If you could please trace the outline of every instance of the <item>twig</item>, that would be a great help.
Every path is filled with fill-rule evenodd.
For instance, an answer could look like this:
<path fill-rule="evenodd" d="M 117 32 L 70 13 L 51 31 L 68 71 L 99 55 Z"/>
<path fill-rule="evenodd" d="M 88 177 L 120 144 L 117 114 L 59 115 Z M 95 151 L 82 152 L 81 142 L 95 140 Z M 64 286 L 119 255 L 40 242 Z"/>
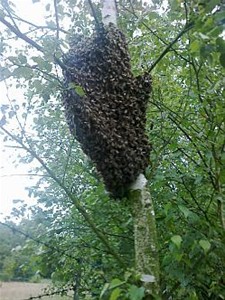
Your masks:
<path fill-rule="evenodd" d="M 12 21 L 15 27 L 15 28 L 19 30 L 19 29 L 12 15 L 10 9 L 11 11 L 11 7 L 9 5 L 8 1 L 2 1 L 2 5 L 3 7 L 7 12 L 9 17 Z"/>
<path fill-rule="evenodd" d="M 1 16 L 0 17 L 0 22 L 6 26 L 8 28 L 19 38 L 23 40 L 32 46 L 39 51 L 43 53 L 45 53 L 44 48 L 42 47 L 34 41 L 24 34 L 19 30 L 15 28 L 12 24 L 7 21 Z M 53 55 L 54 61 L 64 70 L 68 69 L 67 68 L 59 58 L 55 57 L 54 53 Z"/>
<path fill-rule="evenodd" d="M 152 30 L 144 21 L 141 21 L 141 25 L 142 23 L 146 29 L 154 36 L 159 40 L 165 45 L 167 46 L 168 44 L 165 40 L 158 35 L 156 31 Z M 182 55 L 180 53 L 179 54 L 177 50 L 172 47 L 171 46 L 171 50 L 177 55 L 188 63 L 192 64 L 191 63 L 191 61 L 190 61 Z M 135 16 L 137 20 L 139 20 L 139 16 L 135 13 L 134 7 L 131 12 L 131 10 L 130 10 L 126 7 L 122 5 L 121 5 L 125 10 L 129 12 Z"/>
<path fill-rule="evenodd" d="M 50 297 L 56 295 L 57 295 L 70 291 L 74 289 L 73 287 L 65 289 L 64 289 L 57 291 L 51 292 L 47 292 L 43 294 L 36 296 L 32 296 L 28 298 L 22 299 L 25 300 L 29 300 L 40 299 L 44 297 Z"/>
<path fill-rule="evenodd" d="M 65 182 L 65 178 L 67 170 L 71 156 L 72 152 L 72 148 L 74 144 L 75 139 L 74 137 L 70 144 L 69 149 L 66 160 L 65 167 L 64 169 L 62 182 L 64 183 Z"/>
<path fill-rule="evenodd" d="M 85 208 L 81 205 L 79 201 L 61 181 L 54 173 L 45 163 L 36 153 L 31 147 L 29 148 L 17 137 L 12 134 L 6 129 L 2 126 L 0 126 L 0 127 L 4 133 L 8 135 L 10 137 L 20 145 L 21 145 L 23 149 L 34 157 L 41 165 L 50 176 L 58 185 L 64 192 L 66 195 L 72 202 L 76 208 L 83 217 L 85 220 L 89 225 L 92 230 L 103 244 L 104 244 L 108 251 L 119 263 L 123 268 L 126 268 L 126 263 L 125 265 L 124 261 L 117 252 L 117 251 L 112 248 L 108 240 L 102 232 L 100 232 L 95 223 L 91 218 Z"/>
<path fill-rule="evenodd" d="M 4 81 L 6 92 L 6 98 L 7 98 L 13 112 L 16 118 L 18 124 L 21 130 L 21 134 L 23 138 L 24 137 L 24 135 L 27 140 L 27 137 L 25 135 L 25 128 L 24 128 L 19 119 L 17 112 L 14 108 L 11 100 L 9 94 L 9 88 L 5 80 Z"/>
<path fill-rule="evenodd" d="M 175 43 L 187 32 L 192 28 L 193 28 L 194 24 L 195 23 L 191 23 L 186 26 L 185 27 L 174 39 L 165 49 L 156 60 L 151 66 L 148 71 L 150 73 L 164 57 L 170 50 Z"/>
<path fill-rule="evenodd" d="M 95 20 L 96 26 L 97 31 L 99 32 L 101 27 L 100 26 L 97 16 L 97 15 L 93 6 L 93 4 L 91 0 L 88 0 L 88 2 L 92 12 L 92 14 Z"/>
<path fill-rule="evenodd" d="M 65 249 L 63 252 L 62 250 L 53 246 L 52 245 L 42 241 L 38 239 L 33 237 L 27 233 L 24 232 L 14 226 L 10 225 L 6 223 L 4 223 L 0 221 L 0 224 L 3 226 L 7 227 L 12 230 L 12 231 L 17 232 L 27 238 L 31 240 L 40 245 L 42 245 L 49 249 L 54 251 L 61 255 L 64 255 L 69 258 L 73 260 L 80 261 L 80 259 L 71 255 L 67 254 Z"/>
<path fill-rule="evenodd" d="M 57 4 L 57 0 L 54 0 L 54 6 L 55 12 L 56 26 L 57 30 L 56 31 L 56 37 L 58 41 L 59 39 L 59 27 L 60 29 L 59 24 L 58 9 Z"/>
<path fill-rule="evenodd" d="M 7 21 L 0 15 L 0 22 L 2 23 L 12 31 L 12 32 L 16 34 L 16 36 L 25 41 L 29 44 L 31 45 L 39 51 L 43 53 L 44 51 L 44 50 L 41 46 L 31 39 L 22 33 L 19 29 L 15 28 L 12 24 Z"/>
<path fill-rule="evenodd" d="M 28 177 L 32 176 L 30 177 L 49 177 L 48 175 L 42 174 L 36 174 L 29 173 L 25 174 L 14 174 L 0 175 L 0 178 L 11 177 L 20 177 L 24 176 Z"/>
<path fill-rule="evenodd" d="M 63 33 L 66 34 L 70 33 L 69 32 L 61 28 L 54 27 L 45 25 L 37 25 L 29 21 L 22 19 L 22 18 L 15 15 L 14 14 L 14 19 L 15 19 L 22 22 L 34 27 L 38 30 L 39 29 L 45 29 L 54 30 L 54 31 L 58 30 Z"/>

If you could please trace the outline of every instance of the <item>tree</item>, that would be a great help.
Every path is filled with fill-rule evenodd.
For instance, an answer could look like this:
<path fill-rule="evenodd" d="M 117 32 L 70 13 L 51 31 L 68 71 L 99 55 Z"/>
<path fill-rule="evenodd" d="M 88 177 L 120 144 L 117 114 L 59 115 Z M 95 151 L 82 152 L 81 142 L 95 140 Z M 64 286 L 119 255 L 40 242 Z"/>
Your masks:
<path fill-rule="evenodd" d="M 8 274 L 4 274 L 5 272 L 3 271 L 4 267 L 4 263 L 10 251 L 21 243 L 18 236 L 12 233 L 11 230 L 2 226 L 0 226 L 1 234 L 1 246 L 0 251 L 1 263 L 0 267 L 1 273 L 1 279 L 7 279 L 7 277 L 10 275 Z M 6 278 L 4 278 L 5 276 Z"/>
<path fill-rule="evenodd" d="M 1 256 L 0 275 L 0 279 L 3 281 L 36 281 L 40 278 L 37 276 L 38 270 L 38 257 L 34 252 L 32 247 L 28 248 L 29 240 L 29 236 L 27 232 L 34 235 L 34 231 L 32 227 L 36 228 L 33 221 L 24 219 L 18 225 L 10 221 L 2 222 L 0 223 L 1 239 L 0 258 Z M 24 235 L 17 234 L 22 232 Z M 39 233 L 41 231 L 39 225 Z"/>
<path fill-rule="evenodd" d="M 153 91 L 147 116 L 147 133 L 152 144 L 151 163 L 147 171 L 147 175 L 156 210 L 161 278 L 161 289 L 165 297 L 200 299 L 223 299 L 223 278 L 222 273 L 224 262 L 223 246 L 224 228 L 224 154 L 224 117 L 222 113 L 224 106 L 224 89 L 223 84 L 224 68 L 224 40 L 221 35 L 224 28 L 224 5 L 222 1 L 212 1 L 202 6 L 193 1 L 183 2 L 173 1 L 169 3 L 164 17 L 159 10 L 160 1 L 155 1 L 150 9 L 137 2 L 129 3 L 122 1 L 119 5 L 119 26 L 126 34 L 129 44 L 134 74 L 139 75 L 142 68 L 153 74 Z M 109 203 L 98 176 L 82 157 L 75 156 L 80 150 L 71 146 L 76 143 L 69 135 L 65 136 L 65 123 L 58 109 L 52 109 L 53 105 L 59 106 L 59 90 L 62 86 L 61 78 L 55 70 L 54 63 L 60 64 L 62 55 L 60 47 L 65 47 L 64 31 L 59 24 L 69 16 L 72 21 L 70 29 L 79 27 L 83 34 L 90 34 L 90 24 L 95 25 L 99 17 L 99 9 L 94 6 L 95 16 L 93 22 L 84 16 L 90 8 L 86 3 L 80 3 L 79 13 L 75 14 L 71 8 L 71 1 L 65 1 L 64 5 L 59 4 L 54 6 L 55 16 L 48 25 L 38 26 L 26 22 L 34 32 L 31 38 L 18 29 L 19 23 L 24 21 L 16 15 L 15 11 L 3 2 L 0 21 L 9 28 L 3 35 L 16 35 L 43 54 L 32 55 L 30 59 L 26 57 L 30 50 L 26 46 L 12 56 L 6 53 L 5 66 L 1 67 L 4 78 L 14 77 L 21 80 L 27 89 L 24 113 L 22 118 L 26 119 L 30 110 L 40 113 L 32 120 L 33 128 L 37 133 L 35 141 L 21 122 L 19 131 L 10 132 L 6 126 L 6 117 L 15 118 L 17 113 L 13 102 L 11 108 L 4 106 L 2 110 L 4 115 L 1 122 L 3 132 L 15 141 L 41 164 L 44 178 L 38 183 L 49 182 L 45 191 L 50 197 L 45 197 L 42 191 L 42 198 L 56 218 L 56 209 L 63 206 L 68 215 L 68 224 L 72 225 L 71 219 L 77 216 L 70 208 L 72 202 L 105 248 L 98 253 L 105 251 L 117 261 L 112 273 L 105 269 L 105 273 L 110 276 L 97 283 L 111 280 L 121 266 L 125 268 L 133 265 L 133 258 L 129 260 L 131 253 L 118 255 L 124 246 L 124 240 L 108 238 L 106 233 L 117 234 L 120 226 L 115 225 L 109 230 L 116 214 L 119 218 L 121 206 L 125 212 L 121 230 L 130 218 L 129 205 L 125 206 Z M 130 282 L 132 272 L 127 272 L 124 281 L 118 279 L 105 286 L 104 292 L 111 291 L 114 298 L 121 296 L 133 299 L 143 299 L 143 289 Z M 40 43 L 37 38 L 37 30 L 43 30 L 46 34 Z M 112 266 L 108 255 L 101 269 L 108 265 Z M 133 201 L 136 206 L 134 212 L 140 212 L 137 199 Z M 73 174 L 85 170 L 84 178 Z M 116 213 L 111 220 L 107 215 L 110 210 Z M 11 45 L 2 42 L 2 47 L 5 51 Z M 152 276 L 143 276 L 144 281 L 152 281 Z M 106 209 L 104 215 L 99 214 L 104 203 Z M 58 242 L 65 239 L 55 236 L 53 240 Z M 141 199 L 134 191 L 130 197 Z M 84 294 L 87 286 L 83 285 L 80 291 Z M 71 233 L 68 243 L 72 241 L 75 235 Z M 65 218 L 65 213 L 59 220 L 59 225 Z M 48 3 L 45 10 L 49 11 L 51 7 Z M 38 190 L 32 189 L 36 194 L 41 195 Z M 88 192 L 84 191 L 83 179 Z M 94 219 L 89 217 L 92 210 Z M 107 228 L 106 216 L 110 223 Z M 33 98 L 33 94 L 38 95 L 38 99 Z M 140 214 L 130 219 L 134 221 Z M 69 198 L 68 203 L 61 200 Z M 59 245 L 63 249 L 63 241 Z M 101 199 L 95 199 L 97 194 Z M 124 236 L 129 235 L 129 229 Z M 137 247 L 136 252 L 142 248 Z"/>

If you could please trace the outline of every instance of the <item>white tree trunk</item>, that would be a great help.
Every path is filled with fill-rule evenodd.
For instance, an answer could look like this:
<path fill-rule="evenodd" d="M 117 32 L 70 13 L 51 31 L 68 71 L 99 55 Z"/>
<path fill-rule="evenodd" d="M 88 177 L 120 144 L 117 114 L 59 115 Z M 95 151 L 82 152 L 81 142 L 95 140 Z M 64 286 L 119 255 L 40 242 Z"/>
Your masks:
<path fill-rule="evenodd" d="M 103 2 L 102 15 L 102 19 L 104 24 L 107 25 L 110 23 L 117 25 L 117 9 L 115 0 L 104 0 Z"/>
<path fill-rule="evenodd" d="M 160 293 L 159 278 L 159 262 L 157 244 L 157 233 L 156 226 L 154 209 L 153 204 L 151 197 L 149 190 L 148 192 L 147 180 L 143 174 L 140 174 L 135 182 L 131 185 L 128 200 L 131 207 L 133 217 L 134 227 L 135 256 L 135 267 L 137 271 L 141 276 L 141 280 L 146 290 L 146 295 L 145 299 L 152 299 L 153 295 L 159 297 Z"/>
<path fill-rule="evenodd" d="M 141 276 L 142 283 L 145 288 L 146 293 L 145 300 L 156 298 L 154 297 L 160 298 L 159 273 L 159 265 L 157 245 L 157 238 L 155 217 L 153 204 L 147 185 L 147 180 L 143 174 L 140 174 L 135 182 L 131 185 L 129 193 L 128 200 L 133 215 L 134 229 L 135 255 L 135 267 L 137 271 Z M 103 0 L 102 18 L 105 25 L 112 23 L 117 25 L 117 9 L 115 0 Z"/>

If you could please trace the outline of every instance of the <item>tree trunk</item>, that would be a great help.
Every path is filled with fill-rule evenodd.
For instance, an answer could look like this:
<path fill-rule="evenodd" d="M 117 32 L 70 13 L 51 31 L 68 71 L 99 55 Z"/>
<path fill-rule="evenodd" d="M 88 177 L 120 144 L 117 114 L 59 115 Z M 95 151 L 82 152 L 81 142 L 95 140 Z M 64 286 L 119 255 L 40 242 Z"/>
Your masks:
<path fill-rule="evenodd" d="M 117 13 L 116 2 L 112 0 L 103 0 L 102 17 L 103 23 L 106 25 L 110 24 L 108 23 L 112 23 L 116 25 L 117 25 Z"/>
<path fill-rule="evenodd" d="M 128 202 L 130 203 L 131 209 L 133 215 L 134 227 L 135 253 L 135 267 L 137 271 L 141 276 L 141 280 L 146 292 L 145 300 L 152 299 L 160 299 L 159 270 L 159 264 L 157 246 L 157 238 L 155 217 L 153 205 L 151 197 L 147 187 L 147 181 L 144 175 L 140 174 L 135 182 L 131 185 L 129 193 Z M 103 0 L 102 18 L 105 25 L 107 25 L 111 22 L 117 25 L 117 15 L 116 2 L 111 0 Z"/>
<path fill-rule="evenodd" d="M 135 258 L 136 268 L 137 272 L 141 274 L 141 280 L 146 290 L 146 299 L 151 299 L 160 298 L 159 271 L 159 265 L 157 245 L 157 235 L 155 217 L 154 209 L 152 200 L 149 192 L 147 186 L 147 181 L 144 175 L 140 174 L 137 179 L 130 188 L 129 196 L 128 200 L 130 204 L 133 216 L 134 228 L 135 254 Z"/>

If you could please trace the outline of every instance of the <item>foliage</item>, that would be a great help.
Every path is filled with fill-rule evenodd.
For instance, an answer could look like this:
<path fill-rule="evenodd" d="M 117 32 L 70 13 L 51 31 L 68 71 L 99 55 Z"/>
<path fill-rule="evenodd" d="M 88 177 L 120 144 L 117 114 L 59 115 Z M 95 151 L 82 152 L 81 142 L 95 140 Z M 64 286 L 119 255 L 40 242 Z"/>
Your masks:
<path fill-rule="evenodd" d="M 114 278 L 110 283 L 106 283 L 103 288 L 100 295 L 100 299 L 108 299 L 112 300 L 121 299 L 138 300 L 145 299 L 145 288 L 142 286 L 141 281 L 141 275 L 139 274 L 135 271 L 131 269 L 127 271 L 126 271 L 122 280 L 117 278 Z M 160 299 L 160 297 L 155 296 L 154 299 Z M 146 275 L 146 279 L 148 276 L 150 275 Z"/>
<path fill-rule="evenodd" d="M 166 1 L 155 0 L 152 6 L 144 6 L 138 1 L 123 1 L 118 2 L 120 26 L 128 38 L 133 70 L 136 75 L 150 69 L 153 79 L 153 90 L 147 115 L 147 132 L 152 145 L 151 160 L 146 172 L 149 180 L 149 186 L 155 206 L 158 232 L 158 245 L 160 258 L 162 295 L 166 299 L 224 299 L 224 272 L 225 262 L 224 245 L 225 143 L 225 128 L 224 25 L 224 2 L 219 0 L 203 1 Z M 69 33 L 76 29 L 88 36 L 93 28 L 94 21 L 89 16 L 87 3 L 65 0 L 59 2 L 57 13 L 60 21 L 59 28 L 56 22 L 54 9 L 47 0 L 45 26 L 26 25 L 33 43 L 29 46 L 10 42 L 15 36 L 9 28 L 2 31 L 1 51 L 2 55 L 1 76 L 9 89 L 18 88 L 24 90 L 24 101 L 11 99 L 10 103 L 1 106 L 2 115 L 1 126 L 6 143 L 24 148 L 28 154 L 20 153 L 20 163 L 30 163 L 35 157 L 41 165 L 34 171 L 42 176 L 35 186 L 28 188 L 29 195 L 37 198 L 39 206 L 32 208 L 33 218 L 44 224 L 43 228 L 33 234 L 45 244 L 28 242 L 38 256 L 38 265 L 44 276 L 50 277 L 60 286 L 73 286 L 75 293 L 79 293 L 83 299 L 99 299 L 101 293 L 115 299 L 141 299 L 142 291 L 140 287 L 124 279 L 124 269 L 132 267 L 134 262 L 132 216 L 125 201 L 120 203 L 109 201 L 101 180 L 90 161 L 83 155 L 76 141 L 71 138 L 65 123 L 60 98 L 62 86 L 60 70 L 55 63 L 55 58 L 60 59 L 68 41 Z M 16 7 L 5 7 L 1 0 L 0 17 L 24 26 L 24 21 L 15 16 Z M 115 252 L 120 254 L 122 261 L 118 261 Z M 37 50 L 31 51 L 30 46 L 34 46 Z M 69 23 L 66 29 L 61 26 Z M 89 215 L 95 224 L 90 222 Z M 78 10 L 73 9 L 77 4 Z"/>
<path fill-rule="evenodd" d="M 0 259 L 1 263 L 0 268 L 0 279 L 4 281 L 29 281 L 36 282 L 41 278 L 38 274 L 38 257 L 35 256 L 33 248 L 28 249 L 27 245 L 28 241 L 28 237 L 26 232 L 35 233 L 32 229 L 34 223 L 28 220 L 24 220 L 18 225 L 9 221 L 0 224 L 0 241 L 1 239 L 0 248 Z M 24 235 L 18 234 L 21 230 L 24 232 Z"/>

